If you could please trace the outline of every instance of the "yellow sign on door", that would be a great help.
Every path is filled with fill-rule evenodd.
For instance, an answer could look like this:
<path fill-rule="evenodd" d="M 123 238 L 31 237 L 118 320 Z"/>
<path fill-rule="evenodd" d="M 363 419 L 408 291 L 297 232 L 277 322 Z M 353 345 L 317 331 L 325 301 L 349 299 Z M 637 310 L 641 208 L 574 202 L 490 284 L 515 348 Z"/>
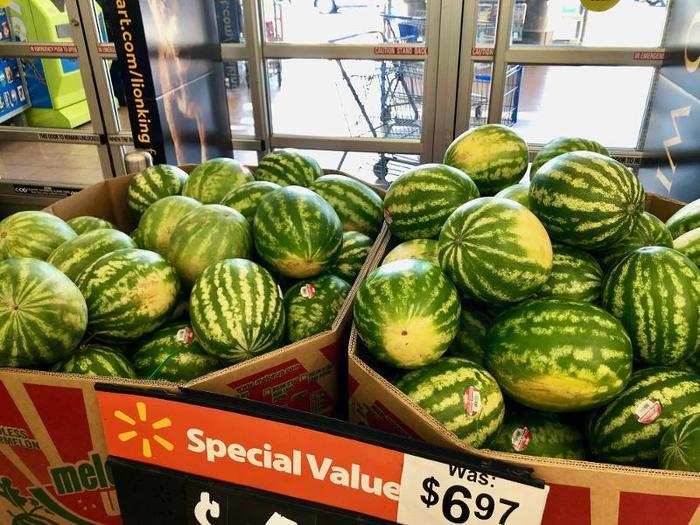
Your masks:
<path fill-rule="evenodd" d="M 610 9 L 616 5 L 620 0 L 581 0 L 582 5 L 589 10 L 599 12 L 606 11 Z"/>

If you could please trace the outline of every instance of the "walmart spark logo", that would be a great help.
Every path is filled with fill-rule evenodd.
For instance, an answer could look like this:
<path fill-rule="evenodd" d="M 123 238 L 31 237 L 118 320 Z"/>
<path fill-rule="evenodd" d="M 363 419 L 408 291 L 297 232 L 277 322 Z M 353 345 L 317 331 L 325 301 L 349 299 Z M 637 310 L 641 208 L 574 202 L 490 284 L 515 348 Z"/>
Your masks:
<path fill-rule="evenodd" d="M 170 419 L 166 417 L 157 420 L 150 424 L 150 430 L 149 435 L 145 435 L 141 437 L 142 447 L 142 454 L 144 458 L 151 458 L 153 455 L 151 441 L 152 440 L 170 453 L 174 449 L 174 445 L 155 431 L 171 427 L 172 423 Z M 136 410 L 139 423 L 140 422 L 139 426 L 148 426 L 148 421 L 147 408 L 144 402 L 136 402 Z M 115 418 L 133 427 L 137 426 L 137 421 L 127 414 L 120 410 L 117 410 L 113 413 Z M 118 434 L 118 439 L 123 442 L 129 441 L 139 436 L 138 430 L 132 429 Z"/>

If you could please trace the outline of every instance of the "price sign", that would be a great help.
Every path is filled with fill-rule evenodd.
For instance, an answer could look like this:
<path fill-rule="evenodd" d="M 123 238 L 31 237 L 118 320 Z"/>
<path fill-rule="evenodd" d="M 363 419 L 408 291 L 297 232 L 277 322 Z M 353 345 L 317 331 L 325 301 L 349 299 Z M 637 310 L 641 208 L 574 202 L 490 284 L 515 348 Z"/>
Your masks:
<path fill-rule="evenodd" d="M 459 467 L 406 454 L 404 460 L 398 514 L 398 522 L 408 525 L 429 523 L 495 525 L 540 524 L 549 488 L 524 484 L 463 467 Z"/>

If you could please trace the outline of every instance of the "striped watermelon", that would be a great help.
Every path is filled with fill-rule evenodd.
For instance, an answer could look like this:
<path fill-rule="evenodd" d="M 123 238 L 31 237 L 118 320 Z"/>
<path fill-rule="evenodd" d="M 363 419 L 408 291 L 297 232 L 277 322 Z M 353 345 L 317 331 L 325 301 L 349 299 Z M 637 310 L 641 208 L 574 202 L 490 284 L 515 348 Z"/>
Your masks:
<path fill-rule="evenodd" d="M 356 180 L 346 176 L 333 174 L 320 177 L 314 181 L 310 188 L 331 204 L 340 218 L 344 231 L 357 231 L 373 238 L 379 233 L 383 220 L 382 200 L 376 192 L 366 185 Z"/>
<path fill-rule="evenodd" d="M 310 187 L 315 180 L 323 175 L 323 171 L 315 159 L 305 154 L 295 150 L 289 149 L 280 149 L 265 155 L 255 170 L 255 179 L 272 182 L 282 186 L 296 185 L 297 186 Z"/>
<path fill-rule="evenodd" d="M 142 232 L 136 227 L 130 234 L 131 239 L 132 239 L 137 246 L 137 247 L 142 248 L 144 243 L 142 236 Z"/>
<path fill-rule="evenodd" d="M 438 247 L 438 241 L 431 239 L 414 239 L 404 242 L 398 245 L 389 252 L 382 261 L 382 266 L 398 260 L 411 258 L 428 261 L 439 265 L 437 253 Z"/>
<path fill-rule="evenodd" d="M 497 197 L 508 199 L 515 201 L 530 209 L 529 192 L 529 185 L 521 183 L 518 183 L 507 187 L 494 195 Z"/>
<path fill-rule="evenodd" d="M 685 363 L 687 367 L 692 370 L 700 376 L 700 349 L 699 349 L 689 357 L 686 363 Z"/>
<path fill-rule="evenodd" d="M 186 214 L 178 223 L 172 233 L 168 250 L 168 258 L 186 284 L 193 285 L 206 268 L 217 261 L 232 258 L 249 258 L 252 248 L 251 228 L 244 216 L 232 208 L 220 205 L 211 204 L 198 207 Z"/>
<path fill-rule="evenodd" d="M 544 224 L 553 239 L 584 248 L 597 249 L 608 248 L 630 234 L 644 207 L 644 192 L 636 176 L 621 163 L 598 153 L 580 151 L 560 155 L 540 168 L 532 179 L 530 187 L 531 208 Z"/>
<path fill-rule="evenodd" d="M 128 205 L 138 217 L 152 204 L 162 198 L 174 195 L 178 195 L 182 193 L 183 187 L 188 179 L 188 174 L 176 166 L 166 165 L 155 165 L 144 169 L 132 179 L 129 185 L 127 196 L 127 201 Z"/>
<path fill-rule="evenodd" d="M 484 360 L 487 333 L 493 322 L 491 316 L 481 310 L 478 305 L 470 303 L 463 303 L 460 318 L 459 328 L 456 336 L 448 351 L 449 355 L 468 359 L 482 366 L 486 366 Z"/>
<path fill-rule="evenodd" d="M 307 338 L 324 331 L 330 329 L 350 289 L 350 285 L 342 279 L 333 275 L 325 275 L 309 280 L 301 281 L 287 291 L 284 296 L 287 342 L 292 343 Z"/>
<path fill-rule="evenodd" d="M 32 367 L 50 365 L 68 356 L 77 346 L 85 333 L 87 322 L 87 310 L 85 302 L 77 287 L 64 275 L 48 263 L 28 258 L 11 258 L 0 262 L 0 366 Z"/>
<path fill-rule="evenodd" d="M 226 259 L 210 266 L 202 274 L 193 288 L 190 301 L 190 317 L 195 334 L 200 343 L 209 353 L 231 362 L 239 362 L 275 349 L 283 338 L 285 326 L 285 315 L 282 293 L 270 274 L 263 267 L 244 259 Z"/>
<path fill-rule="evenodd" d="M 687 232 L 696 228 L 700 227 L 700 198 L 687 204 L 675 213 L 666 221 L 666 225 L 671 233 L 674 239 Z"/>
<path fill-rule="evenodd" d="M 464 203 L 478 197 L 479 193 L 475 184 L 468 175 L 456 168 L 439 164 L 425 164 L 401 174 L 391 185 L 386 194 L 383 205 L 385 218 L 393 235 L 402 240 L 421 238 L 436 237 L 445 221 L 455 209 Z"/>
<path fill-rule="evenodd" d="M 658 246 L 673 247 L 673 240 L 668 230 L 662 221 L 653 215 L 645 211 L 639 217 L 634 226 L 631 234 L 611 247 L 599 254 L 599 258 L 602 266 L 607 270 L 611 269 L 623 259 L 628 254 L 636 249 L 647 246 Z"/>
<path fill-rule="evenodd" d="M 551 141 L 540 150 L 531 165 L 530 174 L 531 177 L 546 163 L 554 158 L 566 153 L 577 151 L 590 151 L 609 156 L 608 150 L 598 142 L 592 140 L 574 137 L 561 137 Z"/>
<path fill-rule="evenodd" d="M 259 203 L 265 196 L 281 188 L 280 185 L 266 181 L 251 181 L 233 190 L 226 195 L 221 202 L 221 204 L 232 208 L 240 212 L 248 220 L 252 222 Z"/>
<path fill-rule="evenodd" d="M 255 246 L 260 257 L 276 271 L 286 276 L 296 278 L 305 278 L 320 274 L 333 265 L 341 252 L 343 236 L 340 219 L 330 204 L 311 190 L 297 186 L 288 186 L 269 195 L 259 204 L 254 221 L 254 234 Z"/>
<path fill-rule="evenodd" d="M 662 435 L 659 452 L 659 465 L 665 469 L 696 472 L 700 472 L 700 410 L 672 425 Z"/>
<path fill-rule="evenodd" d="M 68 360 L 59 364 L 54 370 L 58 372 L 79 374 L 88 376 L 115 377 L 133 379 L 137 377 L 134 369 L 130 361 L 120 352 L 112 348 L 106 346 L 95 344 L 88 344 L 78 348 Z"/>
<path fill-rule="evenodd" d="M 517 202 L 495 197 L 483 197 L 460 206 L 447 220 L 440 233 L 438 249 L 438 258 L 442 267 L 450 278 L 456 283 L 465 296 L 485 302 L 517 302 L 535 293 L 547 280 L 552 268 L 553 260 L 552 246 L 546 231 L 534 214 Z"/>
<path fill-rule="evenodd" d="M 179 322 L 167 325 L 147 336 L 141 341 L 132 357 L 132 361 L 137 377 L 154 380 L 163 380 L 175 382 L 186 382 L 214 371 L 224 366 L 217 357 L 207 353 L 197 341 L 192 328 L 188 322 Z"/>
<path fill-rule="evenodd" d="M 588 442 L 592 453 L 598 459 L 614 463 L 642 466 L 656 466 L 658 462 L 659 447 L 663 433 L 672 425 L 690 415 L 700 413 L 700 377 L 693 373 L 662 367 L 651 367 L 634 373 L 627 388 L 611 403 L 593 415 L 587 429 Z"/>
<path fill-rule="evenodd" d="M 447 429 L 470 446 L 479 447 L 496 432 L 504 417 L 504 400 L 498 384 L 488 372 L 465 359 L 451 357 L 442 359 L 425 367 L 409 372 L 395 384 L 407 397 L 424 409 Z"/>
<path fill-rule="evenodd" d="M 528 165 L 528 146 L 521 136 L 511 128 L 497 124 L 489 124 L 469 129 L 454 140 L 445 153 L 444 163 L 462 170 L 472 178 L 482 195 L 492 195 L 508 186 L 520 181 L 527 171 Z"/>
<path fill-rule="evenodd" d="M 542 297 L 549 297 L 573 301 L 595 303 L 600 299 L 602 288 L 602 282 L 604 275 L 600 265 L 593 256 L 579 249 L 563 245 L 555 244 L 553 248 L 554 255 L 552 270 L 548 279 L 537 294 Z"/>
<path fill-rule="evenodd" d="M 127 235 L 117 230 L 111 229 L 101 229 L 88 232 L 62 244 L 52 254 L 47 261 L 56 267 L 75 283 L 83 271 L 100 257 L 117 250 L 132 248 L 136 248 L 136 243 Z"/>
<path fill-rule="evenodd" d="M 179 298 L 180 283 L 175 271 L 162 257 L 154 252 L 138 249 L 125 249 L 113 252 L 103 256 L 83 271 L 78 281 L 78 286 L 85 297 L 89 314 L 89 330 L 93 333 L 109 340 L 133 340 L 156 329 L 168 319 Z"/>
<path fill-rule="evenodd" d="M 685 233 L 676 238 L 673 242 L 673 248 L 682 253 L 692 261 L 696 264 L 695 265 L 700 267 L 700 228 L 696 228 Z"/>
<path fill-rule="evenodd" d="M 515 307 L 498 317 L 489 332 L 486 359 L 487 366 L 505 392 L 518 402 L 530 408 L 555 412 L 583 411 L 603 405 L 611 400 L 624 389 L 632 370 L 632 348 L 630 340 L 619 321 L 601 309 L 589 304 L 550 299 L 528 301 Z"/>
<path fill-rule="evenodd" d="M 404 259 L 381 267 L 372 271 L 360 286 L 354 304 L 354 319 L 360 337 L 370 353 L 382 363 L 401 368 L 417 368 L 433 362 L 442 356 L 456 335 L 459 325 L 460 304 L 456 290 L 436 264 L 412 259 Z"/>
<path fill-rule="evenodd" d="M 180 220 L 191 211 L 202 206 L 198 201 L 189 197 L 177 195 L 161 199 L 153 204 L 143 213 L 138 226 L 140 247 L 167 256 L 172 235 Z"/>
<path fill-rule="evenodd" d="M 603 297 L 603 305 L 621 321 L 631 338 L 637 357 L 649 364 L 670 365 L 685 360 L 697 349 L 700 342 L 699 322 L 700 296 L 697 291 L 700 284 L 700 272 L 690 260 L 675 250 L 663 247 L 645 247 L 634 251 L 615 267 L 607 277 Z"/>
<path fill-rule="evenodd" d="M 112 223 L 106 220 L 100 218 L 89 216 L 78 216 L 65 222 L 74 230 L 76 234 L 80 235 L 87 232 L 100 229 L 116 229 Z"/>
<path fill-rule="evenodd" d="M 22 211 L 9 216 L 0 222 L 0 261 L 9 258 L 26 257 L 44 260 L 48 258 L 55 249 L 63 243 L 76 237 L 76 233 L 61 219 L 53 215 L 39 211 Z"/>
<path fill-rule="evenodd" d="M 502 424 L 486 445 L 490 449 L 504 452 L 534 456 L 570 459 L 585 459 L 586 453 L 586 447 L 584 435 L 579 429 L 572 425 L 563 421 L 561 417 L 554 414 L 524 410 L 512 412 L 508 411 Z"/>
<path fill-rule="evenodd" d="M 328 270 L 328 272 L 341 278 L 349 283 L 353 283 L 359 274 L 372 247 L 373 243 L 371 238 L 359 232 L 350 231 L 343 233 L 343 238 L 341 251 L 336 261 Z"/>
<path fill-rule="evenodd" d="M 193 198 L 204 204 L 219 204 L 229 192 L 245 184 L 254 180 L 249 169 L 234 159 L 228 158 L 215 158 L 202 163 L 191 172 L 187 181 L 183 186 L 182 195 Z"/>

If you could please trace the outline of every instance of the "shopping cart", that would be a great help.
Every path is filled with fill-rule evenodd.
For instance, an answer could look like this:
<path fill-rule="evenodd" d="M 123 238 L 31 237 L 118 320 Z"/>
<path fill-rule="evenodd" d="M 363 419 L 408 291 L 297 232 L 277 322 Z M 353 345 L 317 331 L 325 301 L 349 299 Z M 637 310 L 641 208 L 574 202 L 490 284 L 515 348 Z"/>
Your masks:
<path fill-rule="evenodd" d="M 476 27 L 476 38 L 475 40 L 477 45 L 493 45 L 495 42 L 495 37 L 498 14 L 498 4 L 497 0 L 487 0 L 478 2 L 478 7 Z M 514 7 L 512 27 L 512 42 L 517 43 L 522 41 L 523 35 L 524 22 L 527 10 L 527 4 L 522 2 L 517 2 Z"/>
<path fill-rule="evenodd" d="M 472 90 L 470 120 L 470 127 L 486 124 L 488 116 L 488 109 L 492 78 L 491 73 L 491 64 L 483 63 L 474 63 L 475 72 Z M 507 67 L 501 124 L 512 126 L 517 123 L 519 101 L 523 70 L 523 65 L 513 65 Z"/>
<path fill-rule="evenodd" d="M 348 130 L 352 136 L 400 139 L 420 139 L 422 121 L 424 61 L 376 61 L 368 62 L 336 60 L 343 79 L 337 83 L 339 98 L 343 107 Z M 424 39 L 425 17 L 394 16 L 383 12 L 383 30 L 351 35 L 332 40 L 333 43 L 349 43 L 361 37 L 365 44 L 368 35 L 376 37 L 378 44 L 403 43 L 421 43 Z M 405 155 L 389 153 L 381 153 L 373 168 L 374 175 L 383 184 L 419 163 L 415 158 Z M 346 151 L 341 158 L 338 166 L 339 170 L 348 155 Z"/>

